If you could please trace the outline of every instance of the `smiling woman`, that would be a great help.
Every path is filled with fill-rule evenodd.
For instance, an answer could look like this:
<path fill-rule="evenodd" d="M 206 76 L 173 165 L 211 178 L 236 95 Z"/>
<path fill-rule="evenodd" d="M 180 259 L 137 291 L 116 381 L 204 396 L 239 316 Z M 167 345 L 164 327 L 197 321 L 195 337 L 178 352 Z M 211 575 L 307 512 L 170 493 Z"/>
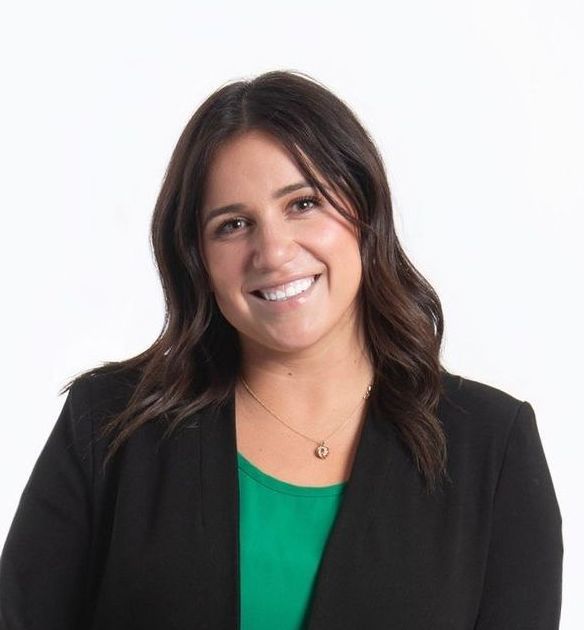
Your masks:
<path fill-rule="evenodd" d="M 285 149 L 271 134 L 254 130 L 238 136 L 218 149 L 208 172 L 201 214 L 203 227 L 201 252 L 215 300 L 224 317 L 239 334 L 243 363 L 256 368 L 273 362 L 298 360 L 302 354 L 319 352 L 321 364 L 333 350 L 358 357 L 364 344 L 362 331 L 355 335 L 362 321 L 358 303 L 361 278 L 361 262 L 358 238 L 351 224 L 326 199 L 313 196 L 314 202 L 309 204 L 299 193 L 311 185 L 299 181 L 303 174 Z M 323 420 L 326 431 L 327 417 L 321 418 L 308 406 L 306 412 L 312 411 L 312 417 L 300 422 L 305 429 L 319 430 L 318 423 Z M 318 402 L 318 392 L 313 392 L 312 405 Z M 223 214 L 238 212 L 225 222 Z M 243 200 L 229 203 L 238 196 Z M 226 226 L 234 227 L 225 233 Z"/>
<path fill-rule="evenodd" d="M 0 562 L 0 625 L 2 629 L 97 630 L 228 628 L 295 630 L 382 629 L 447 630 L 555 629 L 559 626 L 563 551 L 561 515 L 531 404 L 488 385 L 448 372 L 439 360 L 444 324 L 439 297 L 406 256 L 395 233 L 391 197 L 383 162 L 371 138 L 347 105 L 323 85 L 298 72 L 274 71 L 223 86 L 202 103 L 184 129 L 171 158 L 152 218 L 152 243 L 166 301 L 165 327 L 152 345 L 138 356 L 96 367 L 68 382 L 66 401 L 22 495 Z"/>

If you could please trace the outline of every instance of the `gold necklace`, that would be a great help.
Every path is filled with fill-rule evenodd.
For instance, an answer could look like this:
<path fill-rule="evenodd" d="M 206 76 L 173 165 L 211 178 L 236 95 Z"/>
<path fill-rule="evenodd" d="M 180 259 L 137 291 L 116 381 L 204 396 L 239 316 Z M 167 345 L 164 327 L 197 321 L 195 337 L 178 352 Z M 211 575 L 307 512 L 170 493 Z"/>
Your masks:
<path fill-rule="evenodd" d="M 240 379 L 247 390 L 253 398 L 273 416 L 288 428 L 303 437 L 318 445 L 314 451 L 315 456 L 323 460 L 330 454 L 330 448 L 324 443 L 333 435 L 348 423 L 361 403 L 359 400 L 359 402 L 347 420 L 331 433 L 326 439 L 318 441 L 301 433 L 282 420 L 279 416 L 263 403 L 251 389 L 241 374 Z M 362 398 L 362 400 L 366 400 L 369 396 L 373 385 L 372 381 L 368 386 L 365 394 Z"/>

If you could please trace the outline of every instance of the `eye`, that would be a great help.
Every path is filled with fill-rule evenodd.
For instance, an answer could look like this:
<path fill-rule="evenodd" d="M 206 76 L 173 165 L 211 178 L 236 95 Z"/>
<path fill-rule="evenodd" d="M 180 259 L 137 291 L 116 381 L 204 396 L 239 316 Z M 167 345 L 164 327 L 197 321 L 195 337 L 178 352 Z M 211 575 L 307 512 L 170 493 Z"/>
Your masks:
<path fill-rule="evenodd" d="M 300 204 L 309 203 L 313 204 L 313 206 L 317 207 L 321 205 L 321 202 L 319 198 L 315 196 L 305 196 L 293 202 L 293 205 Z M 303 212 L 312 209 L 312 207 L 300 211 Z"/>
<path fill-rule="evenodd" d="M 227 229 L 231 226 L 240 222 L 245 222 L 245 219 L 238 217 L 234 218 L 226 221 L 219 225 L 216 231 L 216 235 L 225 235 L 237 230 Z"/>
<path fill-rule="evenodd" d="M 235 217 L 226 221 L 225 221 L 219 225 L 215 232 L 216 236 L 223 236 L 234 233 L 238 231 L 237 225 L 248 221 L 242 217 Z M 305 208 L 300 208 L 299 213 L 302 214 L 306 213 L 315 207 L 319 207 L 322 203 L 319 197 L 315 196 L 305 196 L 293 201 L 291 205 L 296 206 L 306 204 L 312 204 Z"/>

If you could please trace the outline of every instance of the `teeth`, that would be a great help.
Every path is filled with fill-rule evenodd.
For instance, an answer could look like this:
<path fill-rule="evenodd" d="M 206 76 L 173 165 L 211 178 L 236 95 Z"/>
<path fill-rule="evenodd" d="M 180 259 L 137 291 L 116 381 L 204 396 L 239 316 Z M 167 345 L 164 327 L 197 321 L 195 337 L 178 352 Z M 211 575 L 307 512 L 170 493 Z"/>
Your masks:
<path fill-rule="evenodd" d="M 265 299 L 271 301 L 281 301 L 287 299 L 305 291 L 315 282 L 315 277 L 310 277 L 294 281 L 276 290 L 268 291 L 259 291 L 264 298 Z"/>

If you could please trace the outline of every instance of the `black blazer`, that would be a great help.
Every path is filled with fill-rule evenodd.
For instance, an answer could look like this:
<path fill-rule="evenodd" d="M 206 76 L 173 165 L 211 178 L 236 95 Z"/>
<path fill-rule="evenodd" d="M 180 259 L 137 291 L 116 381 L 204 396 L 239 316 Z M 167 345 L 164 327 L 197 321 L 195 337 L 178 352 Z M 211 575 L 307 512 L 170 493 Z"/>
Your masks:
<path fill-rule="evenodd" d="M 192 416 L 172 438 L 161 442 L 164 423 L 153 422 L 139 429 L 101 476 L 104 442 L 93 440 L 103 412 L 123 406 L 131 387 L 118 377 L 102 376 L 77 381 L 68 393 L 62 411 L 24 489 L 0 559 L 0 629 L 5 630 L 184 630 L 239 629 L 238 518 L 238 486 L 233 397 L 223 409 L 209 409 Z M 347 487 L 321 562 L 306 626 L 309 630 L 506 630 L 551 630 L 559 627 L 563 553 L 561 516 L 531 405 L 491 386 L 445 373 L 446 396 L 441 397 L 438 413 L 448 438 L 450 483 L 436 496 L 426 496 L 421 478 L 390 420 L 370 405 Z"/>

